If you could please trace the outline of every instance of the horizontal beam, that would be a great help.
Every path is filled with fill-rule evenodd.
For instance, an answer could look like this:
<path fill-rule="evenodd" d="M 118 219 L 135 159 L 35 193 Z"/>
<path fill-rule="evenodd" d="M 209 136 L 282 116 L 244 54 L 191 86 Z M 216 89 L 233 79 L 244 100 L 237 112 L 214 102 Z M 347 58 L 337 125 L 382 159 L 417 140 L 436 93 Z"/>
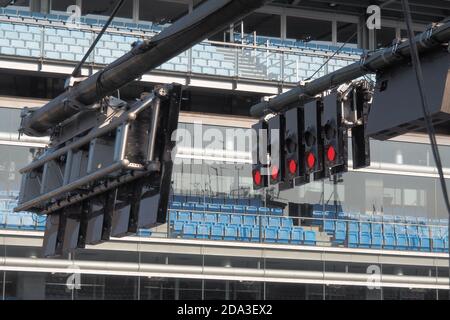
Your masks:
<path fill-rule="evenodd" d="M 76 260 L 78 261 L 22 258 L 0 258 L 0 270 L 11 271 L 75 274 L 114 275 L 144 277 L 221 280 L 290 283 L 359 286 L 392 287 L 449 290 L 449 279 L 444 277 L 414 276 L 393 275 L 383 274 L 377 280 L 373 274 L 343 273 L 336 272 L 266 269 L 225 267 L 199 266 L 136 263 L 132 262 L 88 261 Z"/>
<path fill-rule="evenodd" d="M 386 68 L 405 59 L 410 56 L 410 45 L 409 41 L 404 41 L 397 46 L 383 49 L 375 52 L 365 57 L 362 57 L 360 61 L 342 68 L 282 94 L 268 101 L 262 102 L 253 106 L 250 112 L 253 117 L 261 117 L 267 114 L 287 110 L 294 103 L 305 103 L 312 100 L 315 96 L 333 87 L 355 79 L 370 73 L 375 73 L 379 70 Z M 424 32 L 416 36 L 413 41 L 421 54 L 442 45 L 450 40 L 450 20 L 430 30 Z"/>

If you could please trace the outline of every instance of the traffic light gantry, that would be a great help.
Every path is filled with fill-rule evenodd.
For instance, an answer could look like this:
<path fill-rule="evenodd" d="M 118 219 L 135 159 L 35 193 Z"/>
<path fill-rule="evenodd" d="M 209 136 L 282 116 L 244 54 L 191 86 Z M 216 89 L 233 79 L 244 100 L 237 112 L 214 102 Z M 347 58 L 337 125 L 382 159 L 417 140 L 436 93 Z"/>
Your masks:
<path fill-rule="evenodd" d="M 319 181 L 348 171 L 348 149 L 349 131 L 351 132 L 353 165 L 355 169 L 370 166 L 370 159 L 369 140 L 366 134 L 367 116 L 371 99 L 372 89 L 367 81 L 355 81 L 330 91 L 305 104 L 300 104 L 286 111 L 262 119 L 252 127 L 254 131 L 254 139 L 252 156 L 253 162 L 252 174 L 254 190 L 259 190 L 272 186 L 278 185 L 281 190 L 289 189 L 315 181 Z"/>

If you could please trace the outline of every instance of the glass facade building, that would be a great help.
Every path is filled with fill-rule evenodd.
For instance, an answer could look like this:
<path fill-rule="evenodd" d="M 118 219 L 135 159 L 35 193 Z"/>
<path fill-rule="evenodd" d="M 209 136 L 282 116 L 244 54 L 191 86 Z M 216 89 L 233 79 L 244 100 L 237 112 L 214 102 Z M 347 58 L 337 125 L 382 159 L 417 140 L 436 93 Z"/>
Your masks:
<path fill-rule="evenodd" d="M 413 133 L 387 141 L 371 141 L 371 167 L 354 171 L 349 160 L 349 170 L 336 181 L 316 181 L 284 192 L 273 185 L 266 193 L 253 190 L 251 157 L 252 135 L 250 129 L 255 120 L 235 115 L 248 114 L 248 108 L 262 96 L 277 94 L 314 75 L 318 77 L 358 61 L 363 52 L 388 45 L 392 38 L 404 33 L 404 25 L 392 18 L 383 19 L 383 29 L 373 34 L 363 30 L 363 23 L 356 15 L 342 13 L 337 15 L 294 8 L 281 10 L 277 5 L 264 7 L 236 25 L 208 39 L 169 61 L 121 92 L 134 98 L 157 83 L 177 81 L 186 86 L 191 104 L 183 107 L 176 139 L 177 147 L 167 223 L 151 230 L 141 230 L 138 235 L 108 242 L 53 259 L 43 259 L 41 250 L 45 217 L 23 213 L 14 213 L 21 182 L 19 170 L 31 161 L 33 153 L 47 145 L 49 139 L 19 136 L 21 107 L 39 107 L 62 90 L 64 80 L 95 38 L 110 11 L 109 1 L 31 1 L 15 1 L 15 6 L 0 9 L 0 183 L 0 300 L 31 299 L 147 299 L 228 300 L 279 299 L 375 299 L 449 299 L 448 238 L 448 218 L 436 169 L 426 134 Z M 94 73 L 127 52 L 134 41 L 150 38 L 196 6 L 200 1 L 141 1 L 124 6 L 88 60 L 83 74 Z M 450 137 L 438 136 L 447 184 L 450 180 Z M 68 6 L 80 5 L 80 19 L 71 20 Z M 414 25 L 416 31 L 424 30 L 426 23 L 418 20 Z M 341 52 L 332 55 L 345 42 Z M 311 205 L 305 213 L 303 204 Z"/>

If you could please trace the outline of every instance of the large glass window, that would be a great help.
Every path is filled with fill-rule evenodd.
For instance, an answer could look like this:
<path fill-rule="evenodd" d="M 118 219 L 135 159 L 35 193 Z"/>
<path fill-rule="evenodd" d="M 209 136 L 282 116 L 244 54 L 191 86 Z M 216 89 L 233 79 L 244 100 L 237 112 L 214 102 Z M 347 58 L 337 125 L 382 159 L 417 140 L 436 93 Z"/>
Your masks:
<path fill-rule="evenodd" d="M 117 1 L 111 0 L 97 0 L 95 1 L 84 1 L 82 7 L 82 15 L 89 15 L 87 14 L 110 16 L 112 12 L 116 5 Z M 132 1 L 127 1 L 119 10 L 116 16 L 124 18 L 132 18 L 133 10 Z"/>
<path fill-rule="evenodd" d="M 308 42 L 311 41 L 318 42 L 322 41 L 331 42 L 332 40 L 332 25 L 331 21 L 325 21 L 309 19 L 305 18 L 291 17 L 287 16 L 287 38 L 301 40 Z"/>
<path fill-rule="evenodd" d="M 155 0 L 141 0 L 139 6 L 140 4 L 140 20 L 149 21 L 160 24 L 172 23 L 178 19 L 188 13 L 188 5 L 181 3 L 171 2 Z"/>
<path fill-rule="evenodd" d="M 259 36 L 280 37 L 281 35 L 281 19 L 279 15 L 275 15 L 259 13 L 253 13 L 244 19 L 244 31 L 246 34 L 250 34 L 254 32 Z"/>
<path fill-rule="evenodd" d="M 51 9 L 55 11 L 59 11 L 66 12 L 69 6 L 74 5 L 76 4 L 76 0 L 55 0 L 51 1 Z M 94 2 L 92 1 L 84 1 L 83 5 L 87 2 Z"/>

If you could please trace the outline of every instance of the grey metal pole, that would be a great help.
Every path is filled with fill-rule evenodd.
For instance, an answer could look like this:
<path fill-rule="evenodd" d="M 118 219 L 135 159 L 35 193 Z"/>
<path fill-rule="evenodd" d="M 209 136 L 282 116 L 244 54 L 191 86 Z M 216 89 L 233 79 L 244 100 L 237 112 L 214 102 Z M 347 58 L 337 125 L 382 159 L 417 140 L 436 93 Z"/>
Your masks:
<path fill-rule="evenodd" d="M 48 135 L 51 129 L 63 121 L 83 110 L 83 105 L 87 106 L 96 102 L 151 70 L 190 48 L 197 43 L 224 29 L 232 23 L 238 22 L 256 9 L 264 5 L 267 0 L 210 0 L 201 5 L 190 14 L 182 18 L 150 40 L 137 44 L 132 50 L 103 69 L 52 100 L 41 108 L 25 116 L 22 120 L 22 132 L 32 136 L 43 136 Z"/>
<path fill-rule="evenodd" d="M 276 97 L 266 102 L 262 102 L 253 106 L 250 111 L 251 115 L 255 117 L 261 117 L 267 114 L 284 110 L 291 104 L 296 102 L 305 103 L 311 100 L 315 96 L 327 90 L 331 87 L 336 86 L 369 73 L 374 73 L 378 70 L 388 67 L 410 56 L 410 45 L 409 41 L 405 41 L 390 47 L 377 51 L 367 56 L 363 56 L 360 61 L 352 64 L 321 77 L 308 83 L 303 86 L 299 86 Z M 413 41 L 419 52 L 423 52 L 431 50 L 450 40 L 450 21 L 438 24 L 434 27 L 416 36 Z"/>

